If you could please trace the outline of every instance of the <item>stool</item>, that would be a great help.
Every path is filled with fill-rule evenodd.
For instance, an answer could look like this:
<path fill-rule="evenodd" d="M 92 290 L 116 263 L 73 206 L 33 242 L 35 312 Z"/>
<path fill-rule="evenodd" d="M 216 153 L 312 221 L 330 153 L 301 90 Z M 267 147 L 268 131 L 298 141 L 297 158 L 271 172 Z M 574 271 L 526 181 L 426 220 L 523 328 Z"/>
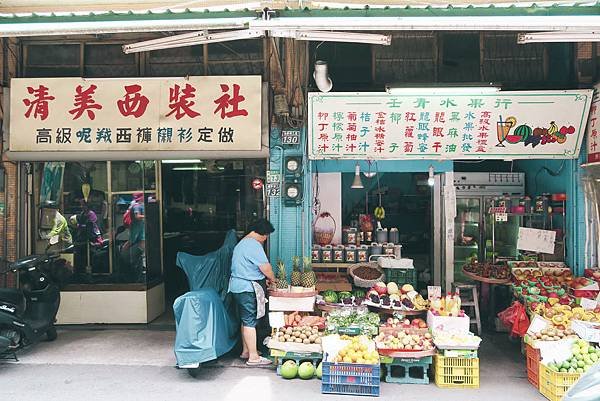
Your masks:
<path fill-rule="evenodd" d="M 458 288 L 461 296 L 461 306 L 463 310 L 467 307 L 473 308 L 475 317 L 471 317 L 470 322 L 472 324 L 476 324 L 477 330 L 478 335 L 481 335 L 481 322 L 479 308 L 478 295 L 477 286 L 472 284 L 454 283 L 453 281 L 452 286 L 452 291 L 454 294 Z M 471 290 L 472 299 L 463 298 L 466 294 L 468 290 Z M 474 314 L 469 313 L 470 317 Z"/>

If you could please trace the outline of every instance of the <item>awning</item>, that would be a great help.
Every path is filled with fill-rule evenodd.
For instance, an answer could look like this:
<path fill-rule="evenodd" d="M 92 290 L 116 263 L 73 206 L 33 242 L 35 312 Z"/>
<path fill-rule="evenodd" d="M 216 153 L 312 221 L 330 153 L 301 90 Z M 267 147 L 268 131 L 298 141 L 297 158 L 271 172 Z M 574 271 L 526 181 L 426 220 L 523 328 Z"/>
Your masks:
<path fill-rule="evenodd" d="M 141 2 L 133 0 L 129 8 L 124 8 L 123 3 L 95 1 L 98 11 L 89 11 L 92 4 L 89 0 L 69 1 L 56 5 L 48 5 L 49 1 L 5 0 L 0 10 L 0 37 L 9 37 L 167 31 L 183 31 L 213 29 L 230 29 L 247 27 L 267 29 L 290 28 L 306 29 L 381 30 L 519 30 L 538 31 L 561 30 L 590 30 L 600 28 L 600 2 L 545 1 L 536 3 L 528 1 L 501 2 L 473 0 L 469 2 L 422 1 L 380 1 L 369 3 L 347 0 L 343 2 L 315 1 L 236 2 L 226 5 L 216 1 L 190 1 L 179 7 L 169 8 L 158 1 L 149 3 L 155 8 L 142 8 Z M 263 20 L 261 12 L 264 6 L 276 10 L 269 20 Z M 89 5 L 80 9 L 86 11 L 73 11 L 76 3 Z M 112 10 L 109 4 L 116 5 Z"/>

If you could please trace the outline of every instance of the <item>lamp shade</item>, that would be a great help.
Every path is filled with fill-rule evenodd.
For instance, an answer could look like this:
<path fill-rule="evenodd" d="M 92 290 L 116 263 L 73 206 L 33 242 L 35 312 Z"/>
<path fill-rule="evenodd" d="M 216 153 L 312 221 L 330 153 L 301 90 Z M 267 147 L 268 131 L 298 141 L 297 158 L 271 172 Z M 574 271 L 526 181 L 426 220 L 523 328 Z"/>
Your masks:
<path fill-rule="evenodd" d="M 357 162 L 355 169 L 355 176 L 353 182 L 351 186 L 352 189 L 362 189 L 364 188 L 363 184 L 361 180 L 360 173 L 360 166 Z"/>

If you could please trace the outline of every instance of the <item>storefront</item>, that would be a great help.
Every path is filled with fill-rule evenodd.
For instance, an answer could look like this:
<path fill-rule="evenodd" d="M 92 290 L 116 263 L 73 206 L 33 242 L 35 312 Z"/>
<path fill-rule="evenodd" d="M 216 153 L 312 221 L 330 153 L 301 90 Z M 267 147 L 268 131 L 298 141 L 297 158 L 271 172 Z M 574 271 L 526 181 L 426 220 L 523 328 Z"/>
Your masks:
<path fill-rule="evenodd" d="M 33 254 L 46 252 L 49 231 L 55 234 L 53 202 L 66 221 L 72 237 L 73 251 L 63 255 L 73 266 L 74 275 L 63 290 L 58 324 L 103 323 L 148 323 L 170 309 L 173 299 L 187 290 L 186 280 L 175 264 L 177 251 L 199 254 L 218 248 L 229 228 L 243 234 L 250 221 L 267 213 L 262 191 L 252 187 L 252 180 L 265 177 L 267 146 L 261 78 L 256 76 L 190 77 L 183 79 L 21 79 L 12 81 L 9 156 L 29 169 L 27 191 L 23 199 L 28 225 L 26 230 Z"/>

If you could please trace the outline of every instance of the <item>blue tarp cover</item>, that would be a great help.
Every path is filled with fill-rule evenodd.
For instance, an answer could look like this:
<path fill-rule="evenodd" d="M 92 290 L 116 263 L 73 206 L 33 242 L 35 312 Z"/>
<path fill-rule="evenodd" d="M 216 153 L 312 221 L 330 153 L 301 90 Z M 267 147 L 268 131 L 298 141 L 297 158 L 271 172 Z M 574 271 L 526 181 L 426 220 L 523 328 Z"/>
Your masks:
<path fill-rule="evenodd" d="M 231 230 L 226 236 L 223 246 L 218 250 L 202 256 L 195 256 L 180 252 L 177 256 L 177 264 L 187 275 L 190 288 L 189 292 L 177 298 L 173 305 L 176 324 L 176 336 L 174 349 L 178 367 L 183 367 L 197 364 L 213 360 L 230 351 L 238 341 L 239 325 L 235 310 L 235 305 L 227 291 L 231 268 L 231 261 L 233 250 L 237 242 L 235 231 Z"/>

